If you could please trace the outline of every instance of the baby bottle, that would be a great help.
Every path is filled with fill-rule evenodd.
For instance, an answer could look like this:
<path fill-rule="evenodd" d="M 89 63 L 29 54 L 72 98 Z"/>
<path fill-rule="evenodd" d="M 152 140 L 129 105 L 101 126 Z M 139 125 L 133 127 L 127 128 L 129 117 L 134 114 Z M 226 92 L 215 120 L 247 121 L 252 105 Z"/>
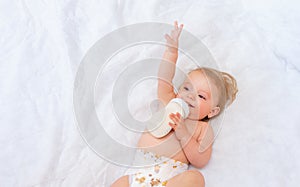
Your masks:
<path fill-rule="evenodd" d="M 147 125 L 147 129 L 153 136 L 157 138 L 161 138 L 168 134 L 172 129 L 169 124 L 169 122 L 173 123 L 169 116 L 172 113 L 176 114 L 177 112 L 184 118 L 186 118 L 189 114 L 189 108 L 187 103 L 183 100 L 179 98 L 173 98 L 166 106 L 166 107 L 153 114 L 153 115 L 148 124 Z"/>

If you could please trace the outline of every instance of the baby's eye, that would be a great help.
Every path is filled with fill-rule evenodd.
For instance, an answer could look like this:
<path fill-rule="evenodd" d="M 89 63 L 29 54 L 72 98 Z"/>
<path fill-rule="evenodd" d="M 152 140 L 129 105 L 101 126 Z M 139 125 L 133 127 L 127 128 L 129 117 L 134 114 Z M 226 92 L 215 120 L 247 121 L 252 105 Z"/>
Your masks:
<path fill-rule="evenodd" d="M 200 95 L 198 95 L 200 98 L 206 100 L 206 98 L 204 96 Z"/>
<path fill-rule="evenodd" d="M 183 88 L 188 91 L 189 89 L 186 87 Z"/>

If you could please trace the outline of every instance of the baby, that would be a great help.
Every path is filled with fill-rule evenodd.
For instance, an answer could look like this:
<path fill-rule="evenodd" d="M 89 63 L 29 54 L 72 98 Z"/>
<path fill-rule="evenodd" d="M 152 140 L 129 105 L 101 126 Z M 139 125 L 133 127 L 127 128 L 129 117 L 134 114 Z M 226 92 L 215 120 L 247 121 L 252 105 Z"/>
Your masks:
<path fill-rule="evenodd" d="M 174 93 L 174 89 L 171 83 L 175 73 L 176 63 L 178 56 L 178 40 L 183 28 L 183 24 L 179 25 L 175 20 L 174 27 L 170 35 L 165 34 L 166 44 L 166 49 L 163 56 L 164 61 L 161 62 L 158 74 L 158 98 L 166 105 L 172 98 L 181 98 L 189 105 L 189 115 L 185 119 L 178 113 L 173 113 L 169 116 L 173 123 L 169 123 L 173 130 L 167 135 L 161 138 L 156 138 L 149 131 L 142 134 L 138 144 L 139 149 L 135 158 L 135 162 L 141 162 L 147 164 L 152 164 L 151 166 L 139 169 L 133 169 L 126 175 L 120 178 L 112 184 L 112 187 L 150 187 L 154 186 L 181 187 L 200 187 L 204 186 L 204 176 L 197 170 L 188 170 L 188 163 L 198 168 L 204 167 L 208 162 L 211 156 L 214 136 L 212 128 L 207 121 L 221 113 L 227 104 L 231 104 L 234 100 L 237 92 L 237 87 L 235 79 L 229 74 L 209 68 L 199 68 L 189 72 L 187 78 L 180 87 L 177 94 Z"/>

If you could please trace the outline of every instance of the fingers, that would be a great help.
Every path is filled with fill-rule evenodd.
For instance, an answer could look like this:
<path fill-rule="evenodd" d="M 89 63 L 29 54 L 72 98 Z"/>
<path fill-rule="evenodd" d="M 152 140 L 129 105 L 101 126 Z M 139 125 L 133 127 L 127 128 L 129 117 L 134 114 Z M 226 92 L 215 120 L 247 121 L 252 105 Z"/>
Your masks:
<path fill-rule="evenodd" d="M 181 29 L 182 31 L 182 29 L 184 25 L 185 24 L 180 24 L 180 27 L 178 27 L 178 21 L 176 21 L 178 20 L 174 21 L 174 24 L 175 30 Z"/>
<path fill-rule="evenodd" d="M 182 118 L 181 120 L 181 115 L 177 112 L 176 114 L 172 113 L 169 115 L 170 118 L 174 123 L 169 122 L 169 124 L 172 128 L 173 130 L 177 130 L 175 129 L 179 126 L 177 125 L 180 125 Z"/>
<path fill-rule="evenodd" d="M 179 113 L 174 114 L 172 113 L 168 116 L 170 116 L 170 118 L 174 123 L 179 124 L 181 121 L 181 117 Z"/>
<path fill-rule="evenodd" d="M 167 34 L 165 34 L 165 39 L 168 41 L 172 41 L 172 38 Z"/>
<path fill-rule="evenodd" d="M 176 112 L 176 114 L 172 113 L 171 112 L 170 116 L 173 116 L 178 118 L 182 118 L 181 117 L 180 113 Z"/>
<path fill-rule="evenodd" d="M 171 35 L 174 39 L 178 37 L 177 34 L 178 36 L 178 32 L 176 30 L 172 30 L 171 33 Z"/>
<path fill-rule="evenodd" d="M 177 19 L 174 23 L 175 28 L 177 31 L 178 27 L 178 24 Z"/>
<path fill-rule="evenodd" d="M 178 28 L 179 32 L 178 30 L 180 36 L 181 33 L 184 25 L 182 24 L 181 23 L 179 30 Z"/>
<path fill-rule="evenodd" d="M 178 38 L 183 28 L 183 24 L 180 24 L 180 27 L 178 27 L 178 23 L 176 20 L 174 23 L 174 29 L 171 31 L 171 35 L 173 39 Z"/>
<path fill-rule="evenodd" d="M 174 131 L 176 128 L 176 124 L 174 124 L 170 122 L 169 121 L 169 125 Z"/>
<path fill-rule="evenodd" d="M 174 23 L 174 27 L 176 31 L 179 31 L 179 33 L 182 31 L 184 24 L 180 24 L 180 27 L 178 27 L 178 24 L 177 19 Z"/>
<path fill-rule="evenodd" d="M 183 28 L 183 24 L 180 24 L 180 27 L 178 27 L 178 23 L 176 20 L 174 23 L 174 29 L 170 31 L 172 32 L 169 34 L 165 34 L 165 38 L 169 43 L 173 43 L 177 46 L 178 39 L 181 33 Z"/>

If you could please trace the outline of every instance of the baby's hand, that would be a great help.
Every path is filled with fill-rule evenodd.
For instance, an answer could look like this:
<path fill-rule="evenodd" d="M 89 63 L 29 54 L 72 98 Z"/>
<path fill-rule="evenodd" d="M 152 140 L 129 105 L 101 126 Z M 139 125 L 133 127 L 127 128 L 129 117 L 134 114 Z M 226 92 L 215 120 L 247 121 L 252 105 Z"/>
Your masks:
<path fill-rule="evenodd" d="M 184 121 L 180 114 L 179 113 L 173 114 L 175 113 L 172 113 L 169 115 L 170 119 L 175 123 L 169 123 L 169 124 L 175 132 L 175 134 L 178 140 L 182 140 L 181 139 L 186 137 L 189 136 L 189 133 L 186 126 L 185 127 Z"/>
<path fill-rule="evenodd" d="M 169 52 L 176 53 L 178 52 L 178 40 L 180 35 L 183 28 L 183 24 L 180 25 L 180 27 L 178 27 L 178 23 L 176 20 L 174 23 L 174 29 L 172 30 L 170 35 L 166 34 L 165 35 L 165 39 L 167 40 L 166 45 L 167 43 L 167 49 Z"/>

